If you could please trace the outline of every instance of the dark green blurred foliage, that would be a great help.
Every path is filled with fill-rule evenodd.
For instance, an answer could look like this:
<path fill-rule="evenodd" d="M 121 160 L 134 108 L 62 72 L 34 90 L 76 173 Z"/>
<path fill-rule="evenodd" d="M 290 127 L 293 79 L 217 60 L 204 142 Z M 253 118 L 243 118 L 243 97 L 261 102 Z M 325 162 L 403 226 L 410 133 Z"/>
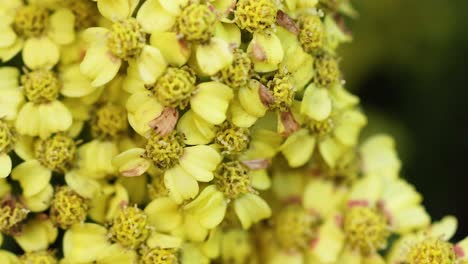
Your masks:
<path fill-rule="evenodd" d="M 360 96 L 365 110 L 370 120 L 366 133 L 387 132 L 395 135 L 403 164 L 403 176 L 410 180 L 424 196 L 424 203 L 435 221 L 447 214 L 455 214 L 459 220 L 459 229 L 456 239 L 460 239 L 468 234 L 468 46 L 468 1 L 462 0 L 355 0 L 354 4 L 361 16 L 350 24 L 355 41 L 342 49 L 342 65 L 349 89 Z"/>

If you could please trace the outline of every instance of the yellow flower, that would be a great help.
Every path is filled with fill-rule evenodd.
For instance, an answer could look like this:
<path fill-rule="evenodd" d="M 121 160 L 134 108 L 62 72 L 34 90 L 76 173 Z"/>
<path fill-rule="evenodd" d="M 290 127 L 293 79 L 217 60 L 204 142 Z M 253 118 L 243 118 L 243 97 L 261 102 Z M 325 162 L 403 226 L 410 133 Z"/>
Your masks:
<path fill-rule="evenodd" d="M 65 232 L 63 239 L 63 249 L 64 259 L 72 263 L 87 263 L 96 261 L 107 248 L 111 245 L 107 238 L 107 229 L 97 224 L 87 223 L 82 224 L 78 223 L 73 226 Z"/>
<path fill-rule="evenodd" d="M 48 249 L 49 246 L 54 243 L 58 235 L 58 230 L 49 219 L 45 219 L 36 218 L 28 221 L 24 224 L 23 229 L 21 233 L 13 236 L 15 240 L 25 252 L 31 252 L 44 250 Z"/>
<path fill-rule="evenodd" d="M 1 6 L 0 12 L 3 18 L 0 22 L 2 30 L 2 43 L 0 46 L 0 59 L 3 61 L 8 61 L 23 49 L 22 56 L 25 64 L 29 69 L 51 68 L 57 64 L 59 60 L 60 50 L 60 45 L 69 44 L 74 41 L 75 36 L 74 29 L 75 18 L 73 14 L 69 9 L 61 8 L 51 11 L 47 5 L 38 5 L 31 3 L 26 5 L 18 0 L 9 0 Z"/>

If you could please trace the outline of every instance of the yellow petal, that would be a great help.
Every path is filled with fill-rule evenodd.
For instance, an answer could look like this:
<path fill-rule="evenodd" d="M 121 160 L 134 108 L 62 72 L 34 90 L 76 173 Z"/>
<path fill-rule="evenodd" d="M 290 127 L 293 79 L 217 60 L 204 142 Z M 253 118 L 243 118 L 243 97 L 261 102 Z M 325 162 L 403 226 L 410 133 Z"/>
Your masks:
<path fill-rule="evenodd" d="M 22 159 L 26 161 L 26 160 L 30 160 L 35 158 L 34 149 L 33 139 L 32 137 L 24 136 L 19 136 L 16 142 L 15 143 L 14 150 L 17 155 Z"/>
<path fill-rule="evenodd" d="M 397 154 L 394 139 L 387 135 L 381 134 L 370 137 L 367 139 L 360 149 L 361 156 L 363 161 L 363 170 L 365 174 L 370 176 L 372 175 L 377 176 L 388 179 L 392 179 L 397 178 L 401 167 L 401 162 L 399 159 Z"/>
<path fill-rule="evenodd" d="M 412 206 L 414 207 L 407 208 L 400 210 L 396 214 L 392 215 L 392 224 L 393 230 L 398 233 L 404 233 L 423 228 L 429 225 L 431 221 L 430 217 L 423 206 Z"/>
<path fill-rule="evenodd" d="M 301 106 L 301 113 L 317 121 L 322 121 L 329 117 L 331 113 L 332 107 L 332 103 L 327 89 L 323 88 L 318 88 L 311 84 L 306 88 Z"/>
<path fill-rule="evenodd" d="M 334 217 L 330 217 L 330 218 L 326 220 L 324 224 L 320 227 L 318 231 L 317 241 L 311 248 L 312 254 L 324 263 L 335 263 L 342 248 L 345 241 L 345 237 L 339 226 L 338 226 Z M 336 262 L 339 263 L 346 263 L 344 262 Z"/>
<path fill-rule="evenodd" d="M 121 60 L 111 55 L 106 46 L 100 45 L 93 45 L 87 49 L 87 50 L 84 58 L 80 65 L 80 69 L 83 74 L 92 80 L 91 85 L 95 87 L 101 86 L 111 81 L 116 75 L 121 65 Z"/>
<path fill-rule="evenodd" d="M 99 264 L 130 264 L 137 263 L 138 257 L 137 253 L 133 250 L 122 247 L 120 244 L 113 244 L 110 246 L 105 248 L 98 256 L 96 263 Z"/>
<path fill-rule="evenodd" d="M 10 174 L 12 167 L 12 163 L 11 159 L 7 153 L 1 153 L 0 156 L 0 178 L 5 178 Z"/>
<path fill-rule="evenodd" d="M 228 23 L 223 23 L 220 22 L 216 23 L 216 28 L 214 36 L 222 39 L 228 43 L 233 46 L 240 47 L 241 45 L 241 32 L 239 28 L 234 24 Z M 232 0 L 228 0 L 227 2 L 232 5 Z"/>
<path fill-rule="evenodd" d="M 348 198 L 349 201 L 355 200 L 360 201 L 365 201 L 369 202 L 369 205 L 372 206 L 376 204 L 382 193 L 383 187 L 383 182 L 379 178 L 375 177 L 363 177 L 355 182 L 350 191 Z"/>
<path fill-rule="evenodd" d="M 75 38 L 74 25 L 75 27 L 75 18 L 73 14 L 70 10 L 65 8 L 62 8 L 55 11 L 50 17 L 50 22 L 49 37 L 56 43 L 62 45 L 69 44 L 73 42 Z"/>
<path fill-rule="evenodd" d="M 356 145 L 361 130 L 367 122 L 366 118 L 360 111 L 356 110 L 348 110 L 341 114 L 338 118 L 337 123 L 334 129 L 334 134 L 338 140 L 342 143 L 347 146 L 352 146 Z"/>
<path fill-rule="evenodd" d="M 413 186 L 409 184 L 405 181 L 401 179 L 398 179 L 387 182 L 380 199 L 385 207 L 385 210 L 393 214 L 403 209 L 419 204 L 422 200 L 422 196 L 417 192 Z"/>
<path fill-rule="evenodd" d="M 139 1 L 137 0 L 97 0 L 97 4 L 99 12 L 106 18 L 112 21 L 116 21 L 125 19 L 131 16 L 132 13 Z"/>
<path fill-rule="evenodd" d="M 231 64 L 233 60 L 233 53 L 230 48 L 228 43 L 222 39 L 216 38 L 212 38 L 208 44 L 204 45 L 198 45 L 195 51 L 196 55 L 196 59 L 197 65 L 202 73 L 206 75 L 213 75 L 223 68 Z"/>
<path fill-rule="evenodd" d="M 348 107 L 354 106 L 359 103 L 359 97 L 356 96 L 350 93 L 340 84 L 339 83 L 334 85 L 330 88 L 330 93 L 333 103 L 333 107 L 336 109 L 342 109 Z"/>
<path fill-rule="evenodd" d="M 222 123 L 226 118 L 226 114 L 230 100 L 234 97 L 233 92 L 231 88 L 221 83 L 214 81 L 201 83 L 197 87 L 196 94 L 191 98 L 190 103 L 193 111 L 197 114 L 202 118 L 211 123 L 216 125 Z"/>
<path fill-rule="evenodd" d="M 342 155 L 346 149 L 346 148 L 334 139 L 335 138 L 329 137 L 327 137 L 320 142 L 319 143 L 319 149 L 320 153 L 327 164 L 332 168 L 334 168 L 338 160 Z"/>
<path fill-rule="evenodd" d="M 147 45 L 145 45 L 140 55 L 136 60 L 136 64 L 141 80 L 146 84 L 152 84 L 156 82 L 156 80 L 160 77 L 167 67 L 167 63 L 161 53 L 157 48 Z"/>
<path fill-rule="evenodd" d="M 234 209 L 244 229 L 248 229 L 251 225 L 263 219 L 269 218 L 271 215 L 271 210 L 269 206 L 262 198 L 255 194 L 250 193 L 246 193 L 234 201 Z"/>
<path fill-rule="evenodd" d="M 262 84 L 257 81 L 250 81 L 248 86 L 239 88 L 238 95 L 239 102 L 242 107 L 248 114 L 258 118 L 264 116 L 268 109 L 263 103 L 260 97 L 259 90 Z"/>
<path fill-rule="evenodd" d="M 34 219 L 27 222 L 23 227 L 22 232 L 14 237 L 15 241 L 19 244 L 24 251 L 29 252 L 43 250 L 47 249 L 51 241 L 49 240 L 50 236 L 48 233 L 50 230 L 45 223 L 41 223 L 45 221 Z"/>
<path fill-rule="evenodd" d="M 143 157 L 144 153 L 145 153 L 145 149 L 141 148 L 132 148 L 116 156 L 112 161 L 113 164 L 119 171 L 123 176 L 133 177 L 134 176 L 139 176 L 146 172 L 150 166 L 151 162 Z"/>
<path fill-rule="evenodd" d="M 77 153 L 78 159 L 77 163 L 78 167 L 83 174 L 87 177 L 95 179 L 103 178 L 107 176 L 116 172 L 115 168 L 112 164 L 112 159 L 118 154 L 118 150 L 116 144 L 111 141 L 106 141 L 94 140 L 85 144 L 84 144 L 79 147 Z"/>
<path fill-rule="evenodd" d="M 250 127 L 257 121 L 257 117 L 248 113 L 242 106 L 238 98 L 234 97 L 230 104 L 228 112 L 229 112 L 229 115 L 228 119 L 235 125 L 239 127 L 246 128 Z"/>
<path fill-rule="evenodd" d="M 110 246 L 107 236 L 107 229 L 100 225 L 89 223 L 83 224 L 76 224 L 66 231 L 63 240 L 63 248 L 64 258 L 72 260 L 78 263 L 94 262 L 106 248 Z"/>
<path fill-rule="evenodd" d="M 190 214 L 185 215 L 185 219 L 183 227 L 183 234 L 186 238 L 187 240 L 197 242 L 201 242 L 205 241 L 209 233 L 208 229 L 203 227 L 198 219 L 194 216 Z"/>
<path fill-rule="evenodd" d="M 182 238 L 178 237 L 179 236 L 168 235 L 155 232 L 153 232 L 147 240 L 146 243 L 148 247 L 153 248 L 177 248 L 181 247 L 182 243 Z"/>
<path fill-rule="evenodd" d="M 215 135 L 215 126 L 201 118 L 195 113 L 191 110 L 188 110 L 179 120 L 177 124 L 177 130 L 184 134 L 184 140 L 185 144 L 192 145 L 198 145 L 209 144 L 213 139 Z"/>
<path fill-rule="evenodd" d="M 301 129 L 288 137 L 281 147 L 281 151 L 287 160 L 289 165 L 292 167 L 299 167 L 303 165 L 309 161 L 314 151 L 316 141 L 314 136 L 309 135 L 309 132 L 305 129 Z"/>
<path fill-rule="evenodd" d="M 60 56 L 59 47 L 50 38 L 46 37 L 42 37 L 38 38 L 31 38 L 27 39 L 24 45 L 22 54 L 23 60 L 26 66 L 31 69 L 47 68 L 49 69 L 53 67 L 58 63 Z"/>
<path fill-rule="evenodd" d="M 20 89 L 16 88 L 6 88 L 1 90 L 2 96 L 1 98 L 0 96 L 0 115 L 6 120 L 12 120 L 16 119 L 19 108 L 21 107 L 24 102 L 24 98 L 22 93 Z"/>
<path fill-rule="evenodd" d="M 7 26 L 4 25 L 0 26 L 0 48 L 5 48 L 14 45 L 15 41 L 16 41 L 17 37 L 16 33 L 14 31 L 11 26 Z"/>
<path fill-rule="evenodd" d="M 148 217 L 148 223 L 153 226 L 154 226 L 157 231 L 165 232 L 169 232 L 173 230 L 181 224 L 182 220 L 182 214 L 180 213 L 178 204 L 174 202 L 171 198 L 167 197 L 163 197 L 154 200 L 147 205 L 144 210 Z"/>
<path fill-rule="evenodd" d="M 137 16 L 137 21 L 141 24 L 144 31 L 150 33 L 157 31 L 167 31 L 172 28 L 175 23 L 176 19 L 176 15 L 172 14 L 166 9 L 162 6 L 159 0 L 146 0 L 143 4 L 139 10 Z"/>
<path fill-rule="evenodd" d="M 179 204 L 186 200 L 194 198 L 198 194 L 199 188 L 198 184 L 195 178 L 185 171 L 181 166 L 178 165 L 166 171 L 164 175 L 164 182 L 166 187 L 169 191 L 169 195 L 175 202 Z"/>
<path fill-rule="evenodd" d="M 204 228 L 211 229 L 215 227 L 221 223 L 224 218 L 227 206 L 227 202 L 224 197 L 223 193 L 217 190 L 214 185 L 210 185 L 203 190 L 197 198 L 185 206 L 184 209 L 186 210 L 197 219 Z"/>
<path fill-rule="evenodd" d="M 22 188 L 22 192 L 24 196 L 32 196 L 40 192 L 47 187 L 50 181 L 52 175 L 51 171 L 44 167 L 36 160 L 30 160 L 22 163 L 16 166 L 13 170 L 11 175 L 13 179 L 19 181 Z"/>
<path fill-rule="evenodd" d="M 441 220 L 433 223 L 430 228 L 429 231 L 430 236 L 439 238 L 445 241 L 449 241 L 455 234 L 457 230 L 458 223 L 457 219 L 453 216 L 444 216 Z"/>
<path fill-rule="evenodd" d="M 303 203 L 304 207 L 308 209 L 318 213 L 321 217 L 326 218 L 330 216 L 330 214 L 337 210 L 339 206 L 343 203 L 346 193 L 345 189 L 334 185 L 332 182 L 319 179 L 308 182 L 306 186 L 304 192 L 303 199 Z"/>
<path fill-rule="evenodd" d="M 15 42 L 11 45 L 7 47 L 0 47 L 0 59 L 2 62 L 6 62 L 10 60 L 11 59 L 23 49 L 24 44 L 24 40 L 21 38 L 17 38 Z"/>
<path fill-rule="evenodd" d="M 143 136 L 147 137 L 152 129 L 149 125 L 150 121 L 158 117 L 162 112 L 164 108 L 149 91 L 144 92 L 138 92 L 130 96 L 127 101 L 126 108 L 128 112 L 128 120 L 133 129 L 139 134 Z"/>
<path fill-rule="evenodd" d="M 16 255 L 6 250 L 0 250 L 0 263 L 9 264 L 20 264 L 20 262 Z"/>
<path fill-rule="evenodd" d="M 92 86 L 90 80 L 86 76 L 81 73 L 79 64 L 73 64 L 64 68 L 60 76 L 61 77 L 62 85 L 60 92 L 65 96 L 70 97 L 81 97 L 89 94 L 96 90 L 96 88 Z"/>
<path fill-rule="evenodd" d="M 198 181 L 204 182 L 208 182 L 212 180 L 214 176 L 213 172 L 221 161 L 222 159 L 221 155 L 213 148 L 209 146 L 203 145 L 197 145 L 199 146 L 185 147 L 183 156 L 180 159 L 180 165 L 184 170 L 188 172 Z"/>
<path fill-rule="evenodd" d="M 30 211 L 35 212 L 41 212 L 46 210 L 50 205 L 53 197 L 54 191 L 54 190 L 51 184 L 48 184 L 45 188 L 38 193 L 34 195 L 30 196 L 25 196 L 23 197 L 23 201 L 25 205 Z"/>
<path fill-rule="evenodd" d="M 271 185 L 271 181 L 267 171 L 264 169 L 262 170 L 257 170 L 251 171 L 250 170 L 249 175 L 251 179 L 251 186 L 258 190 L 265 190 L 269 189 Z"/>
<path fill-rule="evenodd" d="M 161 53 L 167 62 L 171 65 L 179 67 L 187 63 L 191 53 L 191 46 L 187 43 L 179 39 L 176 32 L 161 32 L 155 31 L 151 36 L 150 41 L 151 45 L 159 49 Z M 145 2 L 145 4 L 152 0 Z"/>
<path fill-rule="evenodd" d="M 69 187 L 79 194 L 82 197 L 90 199 L 97 195 L 101 188 L 100 184 L 95 180 L 87 177 L 81 174 L 80 171 L 76 170 L 72 170 L 72 171 L 67 172 L 65 176 L 65 181 Z"/>
<path fill-rule="evenodd" d="M 256 72 L 269 72 L 278 69 L 278 64 L 282 61 L 284 56 L 284 52 L 280 40 L 274 33 L 254 32 L 252 41 L 248 44 L 247 51 L 249 53 L 253 63 L 254 63 L 254 68 Z"/>

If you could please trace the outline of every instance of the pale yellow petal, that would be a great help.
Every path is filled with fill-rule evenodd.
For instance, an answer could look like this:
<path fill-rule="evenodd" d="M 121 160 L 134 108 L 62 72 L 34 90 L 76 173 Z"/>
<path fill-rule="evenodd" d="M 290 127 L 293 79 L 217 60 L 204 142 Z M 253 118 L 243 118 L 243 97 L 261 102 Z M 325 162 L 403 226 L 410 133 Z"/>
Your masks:
<path fill-rule="evenodd" d="M 179 204 L 186 200 L 194 198 L 198 194 L 199 188 L 198 184 L 195 178 L 185 171 L 181 166 L 178 165 L 166 171 L 164 175 L 164 182 L 166 187 L 169 191 L 169 195 L 175 202 Z"/>
<path fill-rule="evenodd" d="M 177 130 L 184 134 L 184 142 L 189 145 L 194 145 L 209 144 L 213 139 L 215 135 L 215 126 L 201 118 L 195 113 L 191 110 L 189 110 L 181 116 L 177 124 Z"/>
<path fill-rule="evenodd" d="M 141 148 L 132 148 L 116 156 L 112 161 L 113 164 L 123 176 L 131 177 L 135 176 L 139 176 L 146 172 L 151 165 L 151 161 L 147 159 L 143 158 L 144 152 L 145 154 L 145 149 Z"/>
<path fill-rule="evenodd" d="M 42 37 L 38 38 L 31 38 L 27 39 L 24 45 L 22 54 L 23 60 L 26 66 L 31 69 L 47 68 L 51 68 L 55 66 L 58 62 L 60 57 L 59 46 L 55 43 L 48 37 Z"/>
<path fill-rule="evenodd" d="M 82 197 L 90 199 L 97 195 L 101 188 L 100 184 L 95 180 L 87 177 L 83 175 L 77 170 L 73 170 L 65 173 L 65 181 L 69 187 L 79 194 Z"/>
<path fill-rule="evenodd" d="M 212 180 L 214 176 L 213 172 L 221 161 L 222 159 L 221 155 L 213 148 L 209 146 L 203 145 L 197 145 L 199 146 L 185 147 L 183 156 L 180 159 L 180 165 L 184 170 L 188 172 L 197 180 L 203 182 L 208 182 Z"/>
<path fill-rule="evenodd" d="M 0 59 L 2 62 L 6 62 L 10 60 L 11 59 L 23 49 L 24 44 L 24 40 L 21 38 L 17 38 L 15 42 L 11 45 L 7 47 L 0 47 Z"/>
<path fill-rule="evenodd" d="M 212 38 L 208 44 L 204 45 L 198 45 L 196 48 L 195 53 L 197 65 L 199 68 L 198 70 L 202 73 L 206 75 L 213 75 L 219 71 L 232 63 L 233 59 L 233 53 L 230 48 L 228 43 L 222 39 L 216 38 Z"/>
<path fill-rule="evenodd" d="M 1 153 L 0 156 L 0 178 L 5 178 L 10 174 L 12 167 L 12 162 L 10 156 L 6 153 Z"/>
<path fill-rule="evenodd" d="M 310 135 L 306 129 L 302 129 L 289 136 L 286 140 L 281 147 L 281 151 L 287 160 L 289 165 L 292 167 L 299 167 L 303 165 L 309 161 L 314 151 L 316 142 L 315 137 Z"/>
<path fill-rule="evenodd" d="M 37 194 L 47 187 L 50 181 L 52 174 L 50 170 L 44 167 L 36 160 L 30 160 L 22 163 L 16 166 L 13 170 L 11 174 L 13 179 L 19 181 L 22 188 L 22 194 L 25 196 L 32 196 Z"/>
<path fill-rule="evenodd" d="M 90 80 L 84 75 L 81 72 L 79 64 L 73 64 L 64 68 L 60 75 L 61 80 L 62 82 L 62 86 L 60 91 L 64 96 L 69 97 L 81 97 L 89 94 L 95 91 L 97 87 L 93 87 Z"/>
<path fill-rule="evenodd" d="M 180 248 L 183 242 L 182 238 L 178 237 L 178 236 L 162 234 L 162 233 L 153 232 L 148 238 L 146 242 L 147 246 L 151 248 Z"/>
<path fill-rule="evenodd" d="M 102 251 L 100 253 L 96 261 L 96 264 L 133 264 L 138 262 L 138 256 L 135 250 L 129 249 L 123 247 L 119 244 L 112 244 L 111 246 L 107 247 Z"/>
<path fill-rule="evenodd" d="M 15 240 L 20 246 L 24 251 L 29 252 L 44 250 L 48 248 L 50 241 L 48 232 L 49 228 L 41 222 L 43 221 L 38 219 L 34 219 L 27 222 L 23 227 L 22 232 L 14 237 Z"/>
<path fill-rule="evenodd" d="M 271 217 L 271 210 L 268 204 L 262 198 L 255 194 L 250 193 L 246 193 L 234 201 L 234 209 L 244 229 L 248 229 L 253 224 L 259 221 Z"/>
<path fill-rule="evenodd" d="M 332 103 L 327 89 L 323 88 L 318 88 L 311 84 L 306 88 L 301 106 L 301 113 L 317 121 L 322 121 L 329 117 L 331 113 L 332 107 Z"/>
<path fill-rule="evenodd" d="M 221 124 L 226 118 L 226 114 L 230 101 L 234 96 L 233 92 L 231 88 L 219 82 L 212 81 L 210 82 L 205 82 L 198 85 L 197 88 L 196 94 L 191 98 L 190 103 L 193 111 L 199 116 L 209 122 L 213 124 Z"/>
<path fill-rule="evenodd" d="M 134 130 L 139 134 L 146 137 L 148 136 L 152 129 L 149 125 L 150 122 L 161 114 L 164 108 L 156 99 L 155 97 L 151 95 L 151 92 L 146 91 L 144 92 L 138 92 L 130 96 L 127 101 L 126 108 L 128 112 L 128 119 L 129 123 Z"/>
<path fill-rule="evenodd" d="M 161 32 L 157 31 L 153 33 L 152 32 L 150 40 L 151 45 L 159 49 L 161 53 L 167 62 L 171 65 L 179 67 L 187 63 L 191 53 L 191 47 L 188 43 L 183 41 L 178 37 L 176 32 Z M 149 2 L 148 0 L 145 4 Z"/>
<path fill-rule="evenodd" d="M 121 60 L 111 55 L 109 51 L 106 46 L 98 45 L 93 45 L 87 49 L 85 56 L 82 61 L 80 65 L 80 69 L 83 74 L 92 80 L 91 84 L 95 87 L 101 86 L 111 81 L 116 75 L 121 65 Z"/>
<path fill-rule="evenodd" d="M 319 149 L 320 153 L 327 164 L 332 168 L 334 168 L 338 160 L 343 154 L 346 149 L 344 146 L 331 137 L 327 137 L 320 142 L 319 143 Z"/>
<path fill-rule="evenodd" d="M 4 48 L 12 46 L 15 42 L 17 38 L 17 36 L 11 26 L 7 26 L 1 25 L 0 28 L 0 48 Z"/>
<path fill-rule="evenodd" d="M 63 250 L 64 258 L 72 260 L 81 263 L 85 263 L 92 262 L 98 259 L 99 255 L 111 244 L 108 242 L 107 229 L 104 227 L 96 224 L 88 223 L 83 224 L 76 224 L 66 231 L 63 240 Z"/>
<path fill-rule="evenodd" d="M 318 230 L 317 241 L 312 245 L 311 249 L 311 253 L 324 263 L 335 263 L 344 244 L 345 240 L 345 236 L 336 222 L 335 217 L 329 217 L 325 222 Z M 341 261 L 336 263 L 342 263 Z"/>
<path fill-rule="evenodd" d="M 142 26 L 144 31 L 151 33 L 157 31 L 166 31 L 170 29 L 175 23 L 176 19 L 176 15 L 172 14 L 162 6 L 159 0 L 146 0 L 143 4 L 139 10 L 137 16 L 137 20 Z"/>
<path fill-rule="evenodd" d="M 51 39 L 56 43 L 60 45 L 64 45 L 72 43 L 75 39 L 75 33 L 74 29 L 75 23 L 75 17 L 70 9 L 62 8 L 55 11 L 50 17 L 50 26 L 48 34 Z"/>
<path fill-rule="evenodd" d="M 128 17 L 130 17 L 135 7 L 134 6 L 135 2 L 138 3 L 138 0 L 97 0 L 97 4 L 99 12 L 106 18 L 112 21 L 116 21 L 125 19 Z"/>
<path fill-rule="evenodd" d="M 224 218 L 227 206 L 227 202 L 222 192 L 218 191 L 214 185 L 210 185 L 203 190 L 197 198 L 185 206 L 184 209 L 186 210 L 197 219 L 204 228 L 211 229 L 219 225 Z"/>
<path fill-rule="evenodd" d="M 136 64 L 141 80 L 146 84 L 151 84 L 155 83 L 158 78 L 160 77 L 167 67 L 167 63 L 161 53 L 157 48 L 147 45 L 145 45 L 140 55 L 136 60 Z"/>
<path fill-rule="evenodd" d="M 35 212 L 41 212 L 46 210 L 50 205 L 53 197 L 54 191 L 54 190 L 51 184 L 48 184 L 45 188 L 38 193 L 34 195 L 30 196 L 23 196 L 23 201 L 25 205 L 30 211 Z"/>
<path fill-rule="evenodd" d="M 157 231 L 166 232 L 172 231 L 182 223 L 182 216 L 179 210 L 179 205 L 172 200 L 171 198 L 167 197 L 163 197 L 154 200 L 147 205 L 144 210 L 148 217 L 148 223 L 153 226 Z"/>

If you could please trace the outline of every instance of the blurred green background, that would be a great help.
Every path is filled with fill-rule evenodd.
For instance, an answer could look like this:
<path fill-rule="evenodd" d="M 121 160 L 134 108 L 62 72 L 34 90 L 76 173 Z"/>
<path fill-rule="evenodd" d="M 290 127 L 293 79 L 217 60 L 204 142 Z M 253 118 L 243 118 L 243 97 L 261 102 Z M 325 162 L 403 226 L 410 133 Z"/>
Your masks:
<path fill-rule="evenodd" d="M 459 220 L 459 228 L 455 240 L 461 239 L 468 235 L 468 86 L 466 81 L 468 77 L 468 0 L 353 0 L 354 7 L 360 12 L 360 17 L 349 24 L 354 36 L 354 42 L 346 45 L 340 50 L 343 58 L 342 63 L 348 88 L 361 97 L 364 109 L 370 118 L 369 124 L 364 133 L 388 132 L 396 137 L 400 156 L 403 161 L 403 176 L 415 185 L 418 191 L 424 195 L 424 204 L 435 221 L 448 214 L 456 215 Z"/>

